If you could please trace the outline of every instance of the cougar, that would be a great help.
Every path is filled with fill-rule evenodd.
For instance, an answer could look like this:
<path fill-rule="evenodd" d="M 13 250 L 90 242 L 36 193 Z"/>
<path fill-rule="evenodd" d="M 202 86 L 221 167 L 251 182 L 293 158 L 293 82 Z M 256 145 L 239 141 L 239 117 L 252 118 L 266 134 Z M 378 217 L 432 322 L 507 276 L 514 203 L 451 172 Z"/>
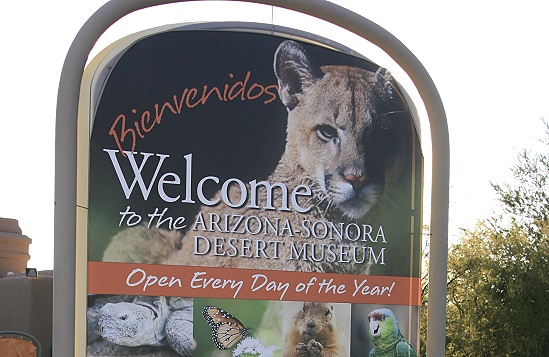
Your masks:
<path fill-rule="evenodd" d="M 301 187 L 294 206 L 301 209 L 230 208 L 222 202 L 215 206 L 203 206 L 181 241 L 170 245 L 177 247 L 163 257 L 155 257 L 157 263 L 168 264 L 318 272 L 346 272 L 348 267 L 359 265 L 361 274 L 368 271 L 370 251 L 365 247 L 370 241 L 361 239 L 367 233 L 371 239 L 377 232 L 365 232 L 369 226 L 364 224 L 379 204 L 391 182 L 398 177 L 403 165 L 402 147 L 399 143 L 403 135 L 410 135 L 394 119 L 395 108 L 402 108 L 403 102 L 392 76 L 384 69 L 374 71 L 346 66 L 318 66 L 303 46 L 296 42 L 288 40 L 279 45 L 274 57 L 274 72 L 277 78 L 279 96 L 288 113 L 287 135 L 285 150 L 276 168 L 266 181 L 275 184 L 269 194 L 261 194 L 256 198 L 262 208 L 288 199 L 277 187 L 287 187 L 290 192 L 297 187 Z M 132 241 L 132 227 L 114 237 L 104 254 L 104 261 L 124 261 L 121 254 Z M 144 256 L 153 250 L 150 246 L 163 241 L 152 240 L 147 244 L 141 243 Z M 238 198 L 243 192 L 231 188 L 225 195 Z M 353 237 L 347 237 L 345 231 L 350 224 Z M 150 229 L 150 234 L 158 236 L 156 229 Z"/>

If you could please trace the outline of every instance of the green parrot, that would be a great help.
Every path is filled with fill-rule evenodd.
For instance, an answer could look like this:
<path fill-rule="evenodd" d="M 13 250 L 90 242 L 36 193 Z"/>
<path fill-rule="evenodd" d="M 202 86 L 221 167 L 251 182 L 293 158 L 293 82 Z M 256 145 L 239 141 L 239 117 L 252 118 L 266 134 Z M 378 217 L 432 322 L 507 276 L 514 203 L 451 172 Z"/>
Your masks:
<path fill-rule="evenodd" d="M 400 331 L 397 320 L 391 310 L 386 308 L 382 308 L 373 311 L 368 315 L 369 327 L 369 335 L 374 347 L 369 353 L 369 357 L 417 357 L 417 354 L 414 348 L 404 337 Z"/>

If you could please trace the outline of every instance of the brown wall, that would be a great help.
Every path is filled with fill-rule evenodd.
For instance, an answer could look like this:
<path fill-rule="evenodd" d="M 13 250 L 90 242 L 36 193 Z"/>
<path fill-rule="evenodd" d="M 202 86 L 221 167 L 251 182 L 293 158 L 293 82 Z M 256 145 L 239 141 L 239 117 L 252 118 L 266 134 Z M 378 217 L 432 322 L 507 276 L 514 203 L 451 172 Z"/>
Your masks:
<path fill-rule="evenodd" d="M 34 278 L 21 276 L 0 279 L 0 330 L 13 330 L 25 332 L 37 338 L 42 345 L 42 357 L 51 357 L 52 342 L 52 318 L 53 278 L 50 276 L 41 276 Z"/>

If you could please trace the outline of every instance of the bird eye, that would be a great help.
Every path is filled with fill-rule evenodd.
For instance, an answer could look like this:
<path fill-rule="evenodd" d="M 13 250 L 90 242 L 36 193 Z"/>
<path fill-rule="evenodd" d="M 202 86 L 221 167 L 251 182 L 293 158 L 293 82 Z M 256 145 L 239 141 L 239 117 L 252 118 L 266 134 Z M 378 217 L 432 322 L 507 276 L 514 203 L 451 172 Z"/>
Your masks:
<path fill-rule="evenodd" d="M 386 317 L 386 315 L 382 315 L 381 317 L 381 321 L 385 321 Z"/>
<path fill-rule="evenodd" d="M 318 136 L 323 140 L 328 141 L 338 136 L 337 131 L 338 130 L 332 127 L 333 126 L 325 125 L 318 125 L 316 128 Z"/>

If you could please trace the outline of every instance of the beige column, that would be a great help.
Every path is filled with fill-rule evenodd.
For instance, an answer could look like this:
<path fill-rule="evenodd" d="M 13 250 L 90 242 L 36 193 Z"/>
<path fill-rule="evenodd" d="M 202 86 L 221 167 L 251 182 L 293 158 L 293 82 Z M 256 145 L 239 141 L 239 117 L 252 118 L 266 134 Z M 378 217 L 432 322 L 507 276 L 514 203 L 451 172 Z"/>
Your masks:
<path fill-rule="evenodd" d="M 30 255 L 28 253 L 32 240 L 23 234 L 18 224 L 18 221 L 14 219 L 0 218 L 0 278 L 5 276 L 9 272 L 18 273 L 25 272 Z"/>

